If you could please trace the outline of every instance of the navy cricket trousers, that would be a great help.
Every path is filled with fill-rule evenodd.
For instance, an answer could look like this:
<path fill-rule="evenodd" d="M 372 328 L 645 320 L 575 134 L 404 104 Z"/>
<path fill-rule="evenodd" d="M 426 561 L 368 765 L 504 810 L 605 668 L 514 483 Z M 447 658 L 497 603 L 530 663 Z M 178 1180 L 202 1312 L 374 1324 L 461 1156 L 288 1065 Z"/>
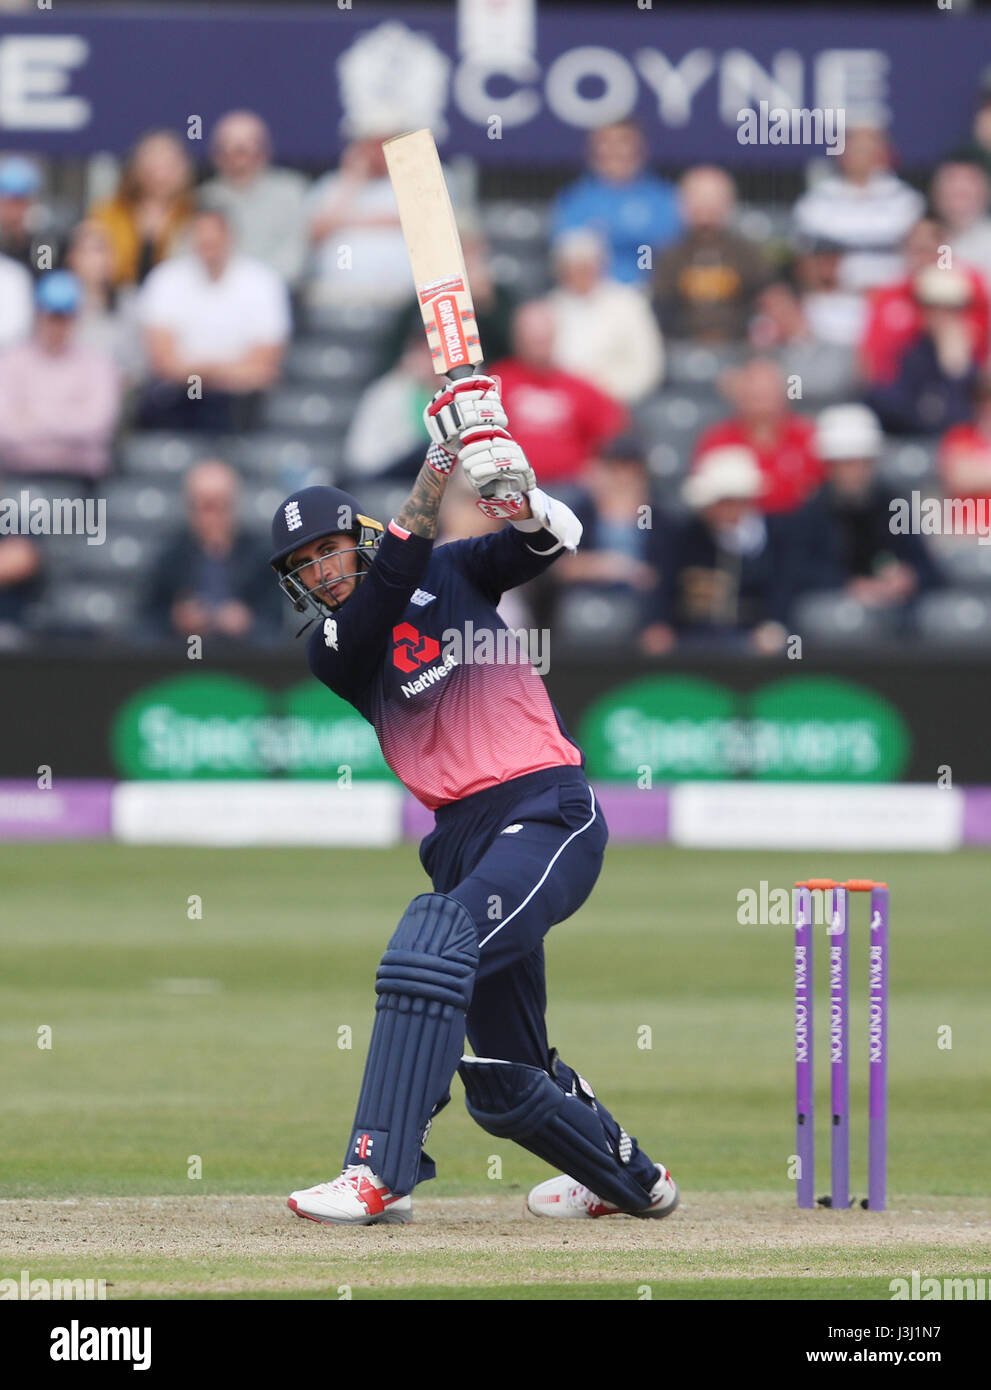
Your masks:
<path fill-rule="evenodd" d="M 465 1026 L 474 1054 L 548 1069 L 549 1051 L 545 1020 L 546 992 L 543 939 L 549 928 L 571 916 L 586 900 L 600 873 L 609 830 L 581 768 L 561 766 L 523 775 L 438 809 L 435 828 L 420 844 L 420 857 L 436 891 L 448 894 L 464 905 L 476 922 L 481 960 Z"/>

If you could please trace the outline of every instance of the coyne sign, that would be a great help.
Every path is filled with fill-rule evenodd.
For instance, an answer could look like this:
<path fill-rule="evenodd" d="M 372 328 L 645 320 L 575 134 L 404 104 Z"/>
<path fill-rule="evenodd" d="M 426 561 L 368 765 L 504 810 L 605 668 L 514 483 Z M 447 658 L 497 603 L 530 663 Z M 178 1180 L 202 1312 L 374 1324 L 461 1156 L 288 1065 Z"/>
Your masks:
<path fill-rule="evenodd" d="M 642 120 L 663 165 L 695 160 L 799 167 L 815 152 L 800 145 L 747 145 L 737 139 L 739 111 L 748 107 L 843 109 L 848 129 L 859 119 L 888 123 L 902 157 L 910 163 L 932 162 L 967 136 L 981 70 L 991 49 L 991 17 L 943 11 L 912 17 L 863 14 L 694 13 L 684 16 L 634 5 L 596 10 L 541 12 L 533 46 L 518 53 L 469 45 L 457 29 L 455 7 L 407 5 L 398 13 L 363 4 L 351 8 L 240 10 L 134 11 L 70 7 L 6 16 L 0 36 L 0 146 L 61 152 L 124 151 L 143 130 L 165 124 L 204 140 L 221 112 L 245 105 L 259 110 L 273 129 L 278 158 L 319 165 L 334 161 L 346 125 L 386 113 L 398 130 L 430 125 L 446 153 L 467 152 L 487 163 L 573 163 L 578 159 L 584 130 L 631 114 Z"/>

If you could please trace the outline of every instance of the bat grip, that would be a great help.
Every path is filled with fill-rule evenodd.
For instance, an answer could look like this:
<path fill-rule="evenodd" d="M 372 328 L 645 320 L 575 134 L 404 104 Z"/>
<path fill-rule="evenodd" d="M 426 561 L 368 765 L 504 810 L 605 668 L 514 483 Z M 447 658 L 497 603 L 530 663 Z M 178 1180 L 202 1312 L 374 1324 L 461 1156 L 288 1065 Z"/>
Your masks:
<path fill-rule="evenodd" d="M 454 381 L 470 376 L 475 375 L 479 364 L 470 364 L 451 368 L 446 374 L 449 380 Z"/>

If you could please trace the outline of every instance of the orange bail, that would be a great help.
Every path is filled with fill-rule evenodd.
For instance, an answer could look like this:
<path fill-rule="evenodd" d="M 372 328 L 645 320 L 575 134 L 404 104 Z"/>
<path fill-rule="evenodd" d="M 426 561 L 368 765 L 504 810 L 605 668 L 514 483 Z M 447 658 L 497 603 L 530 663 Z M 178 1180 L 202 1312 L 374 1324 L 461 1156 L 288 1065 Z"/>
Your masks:
<path fill-rule="evenodd" d="M 887 888 L 887 883 L 865 879 L 851 879 L 844 881 L 835 881 L 831 879 L 815 878 L 804 881 L 796 881 L 794 885 L 797 888 L 806 888 L 812 890 L 831 890 L 837 888 L 843 888 L 848 891 L 857 892 L 867 892 L 877 888 Z"/>

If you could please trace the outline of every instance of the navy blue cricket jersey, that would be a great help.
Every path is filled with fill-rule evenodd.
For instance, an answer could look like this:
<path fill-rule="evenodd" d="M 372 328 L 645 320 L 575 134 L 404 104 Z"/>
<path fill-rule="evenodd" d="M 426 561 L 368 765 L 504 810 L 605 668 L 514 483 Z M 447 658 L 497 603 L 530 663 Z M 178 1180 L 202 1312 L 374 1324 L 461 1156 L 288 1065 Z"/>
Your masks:
<path fill-rule="evenodd" d="M 314 675 L 358 710 L 373 725 L 387 763 L 412 794 L 432 810 L 509 779 L 549 767 L 584 765 L 582 753 L 565 729 L 537 671 L 526 657 L 486 662 L 470 659 L 476 650 L 471 642 L 452 643 L 449 633 L 509 632 L 495 608 L 503 592 L 540 575 L 556 558 L 540 552 L 557 544 L 548 531 L 523 532 L 510 525 L 495 533 L 438 546 L 390 522 L 370 568 L 340 610 L 317 626 L 309 639 L 308 660 Z"/>

